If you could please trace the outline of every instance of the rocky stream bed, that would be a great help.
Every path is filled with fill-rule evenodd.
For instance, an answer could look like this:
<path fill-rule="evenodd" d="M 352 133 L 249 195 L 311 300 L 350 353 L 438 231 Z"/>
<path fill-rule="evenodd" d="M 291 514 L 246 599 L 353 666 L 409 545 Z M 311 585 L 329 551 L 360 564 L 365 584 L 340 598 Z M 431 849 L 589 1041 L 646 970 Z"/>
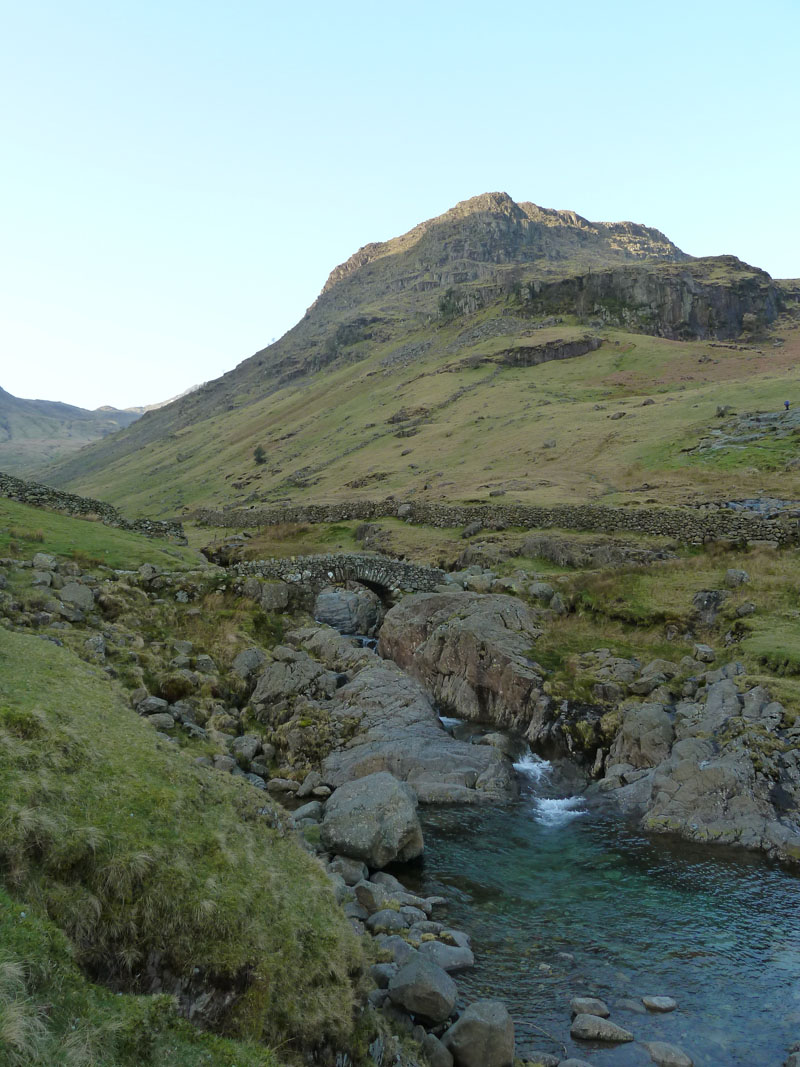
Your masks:
<path fill-rule="evenodd" d="M 680 660 L 643 663 L 598 649 L 588 654 L 601 691 L 596 709 L 552 700 L 534 650 L 546 617 L 512 596 L 449 588 L 407 597 L 367 627 L 379 631 L 378 651 L 319 622 L 288 628 L 277 645 L 243 649 L 225 670 L 192 642 L 175 641 L 157 694 L 142 686 L 131 693 L 131 706 L 168 742 L 181 733 L 207 747 L 194 761 L 209 772 L 239 775 L 292 809 L 291 825 L 327 869 L 337 898 L 358 932 L 373 939 L 370 1002 L 399 1040 L 373 1048 L 375 1063 L 415 1063 L 398 1041 L 407 1034 L 419 1040 L 432 1067 L 509 1067 L 514 1057 L 552 1067 L 591 1064 L 732 1067 L 753 1063 L 798 1066 L 792 1043 L 800 1034 L 800 897 L 794 869 L 800 856 L 798 730 L 764 686 L 741 688 L 736 661 L 716 666 L 712 649 L 696 643 Z M 7 596 L 7 624 L 59 641 L 72 633 L 85 654 L 101 665 L 117 644 L 134 663 L 142 643 L 119 624 L 125 597 L 138 605 L 191 604 L 209 579 L 162 575 L 150 567 L 102 580 L 43 555 L 28 565 L 44 600 L 35 612 Z M 291 592 L 282 584 L 248 577 L 235 590 L 273 613 L 287 609 Z"/>

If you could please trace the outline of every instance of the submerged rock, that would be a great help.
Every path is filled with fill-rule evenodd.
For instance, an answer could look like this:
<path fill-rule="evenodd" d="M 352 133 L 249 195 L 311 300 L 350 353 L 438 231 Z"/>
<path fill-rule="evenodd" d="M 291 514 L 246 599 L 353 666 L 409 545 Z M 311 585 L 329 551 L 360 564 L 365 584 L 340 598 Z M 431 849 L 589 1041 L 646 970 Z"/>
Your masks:
<path fill-rule="evenodd" d="M 693 1067 L 693 1061 L 683 1050 L 669 1043 L 660 1041 L 643 1042 L 644 1047 L 650 1055 L 652 1061 L 660 1067 Z"/>
<path fill-rule="evenodd" d="M 570 1030 L 571 1037 L 583 1040 L 616 1043 L 634 1041 L 634 1035 L 616 1024 L 598 1016 L 583 1013 L 576 1016 L 573 1021 Z"/>
<path fill-rule="evenodd" d="M 649 1011 L 657 1013 L 668 1013 L 677 1009 L 677 1001 L 671 997 L 665 996 L 644 996 L 641 1001 Z"/>
<path fill-rule="evenodd" d="M 604 1001 L 593 997 L 577 997 L 572 999 L 570 1006 L 573 1016 L 584 1014 L 594 1015 L 603 1018 L 608 1018 L 610 1014 L 610 1010 Z"/>

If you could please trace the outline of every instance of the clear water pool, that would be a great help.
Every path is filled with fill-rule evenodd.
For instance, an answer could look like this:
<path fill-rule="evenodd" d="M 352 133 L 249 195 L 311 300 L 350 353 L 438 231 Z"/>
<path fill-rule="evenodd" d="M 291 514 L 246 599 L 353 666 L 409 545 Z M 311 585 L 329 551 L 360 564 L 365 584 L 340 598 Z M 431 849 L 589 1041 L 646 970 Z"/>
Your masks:
<path fill-rule="evenodd" d="M 759 859 L 643 835 L 613 814 L 589 810 L 580 798 L 562 797 L 549 785 L 547 768 L 521 766 L 524 793 L 518 803 L 504 807 L 423 811 L 427 853 L 419 869 L 403 872 L 404 881 L 427 893 L 449 898 L 448 921 L 471 934 L 478 966 L 457 977 L 463 1003 L 481 997 L 500 997 L 508 1006 L 516 1022 L 518 1056 L 540 1051 L 575 1056 L 610 1067 L 648 1064 L 651 1058 L 639 1044 L 595 1047 L 569 1039 L 569 1000 L 576 995 L 600 995 L 612 1009 L 611 1018 L 641 1040 L 664 1040 L 681 1046 L 701 1067 L 779 1067 L 792 1041 L 800 1040 L 800 879 Z M 642 995 L 669 995 L 680 1003 L 677 1011 L 667 1015 L 640 1013 Z"/>

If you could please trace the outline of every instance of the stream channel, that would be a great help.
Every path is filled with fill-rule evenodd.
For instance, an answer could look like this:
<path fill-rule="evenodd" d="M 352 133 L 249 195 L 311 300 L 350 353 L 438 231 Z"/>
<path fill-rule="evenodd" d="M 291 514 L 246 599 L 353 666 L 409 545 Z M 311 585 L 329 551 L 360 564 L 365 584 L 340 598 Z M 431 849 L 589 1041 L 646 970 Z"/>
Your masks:
<path fill-rule="evenodd" d="M 421 809 L 426 846 L 423 862 L 397 872 L 415 893 L 447 897 L 449 923 L 471 934 L 477 966 L 456 976 L 463 1003 L 485 997 L 503 999 L 515 1020 L 518 1055 L 535 1059 L 534 1052 L 576 1057 L 610 1067 L 652 1063 L 640 1041 L 662 1040 L 677 1045 L 692 1057 L 696 1067 L 780 1067 L 800 1031 L 800 879 L 743 852 L 700 847 L 659 836 L 646 836 L 617 813 L 566 796 L 557 768 L 527 754 L 515 765 L 521 778 L 521 798 L 513 804 Z M 570 1039 L 570 999 L 578 995 L 599 995 L 611 1008 L 611 1020 L 635 1033 L 636 1044 L 594 1046 Z M 646 995 L 673 996 L 679 1008 L 670 1014 L 649 1014 L 639 1000 Z M 445 726 L 463 738 L 483 731 L 475 725 L 444 718 Z"/>

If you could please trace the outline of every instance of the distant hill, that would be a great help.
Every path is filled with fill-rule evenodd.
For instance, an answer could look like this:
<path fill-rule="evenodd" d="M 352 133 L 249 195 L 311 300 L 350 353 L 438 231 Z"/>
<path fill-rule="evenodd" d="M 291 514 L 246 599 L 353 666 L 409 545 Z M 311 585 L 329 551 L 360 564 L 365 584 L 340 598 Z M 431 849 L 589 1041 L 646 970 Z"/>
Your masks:
<path fill-rule="evenodd" d="M 779 285 L 765 272 L 730 255 L 691 258 L 656 229 L 630 222 L 593 223 L 575 213 L 516 203 L 506 193 L 489 193 L 473 198 L 389 241 L 366 245 L 333 271 L 320 294 L 293 330 L 217 379 L 41 473 L 44 480 L 154 516 L 201 504 L 309 500 L 397 494 L 476 499 L 498 492 L 567 498 L 615 491 L 642 481 L 642 472 L 680 466 L 686 441 L 709 431 L 708 419 L 691 408 L 759 402 L 751 382 L 769 369 L 773 389 L 782 389 L 794 348 L 774 333 L 799 298 L 794 285 Z M 608 424 L 607 402 L 625 404 L 653 393 L 671 393 L 672 411 L 658 404 L 625 423 L 639 433 Z M 760 479 L 759 452 L 742 457 Z M 706 384 L 711 388 L 687 406 L 688 393 Z M 259 445 L 265 462 L 253 459 Z"/>
<path fill-rule="evenodd" d="M 169 401 L 147 406 L 122 409 L 106 406 L 91 410 L 55 401 L 17 398 L 0 387 L 0 469 L 15 474 L 34 474 L 44 466 L 65 458 L 83 447 L 130 425 L 148 411 L 156 409 Z"/>

